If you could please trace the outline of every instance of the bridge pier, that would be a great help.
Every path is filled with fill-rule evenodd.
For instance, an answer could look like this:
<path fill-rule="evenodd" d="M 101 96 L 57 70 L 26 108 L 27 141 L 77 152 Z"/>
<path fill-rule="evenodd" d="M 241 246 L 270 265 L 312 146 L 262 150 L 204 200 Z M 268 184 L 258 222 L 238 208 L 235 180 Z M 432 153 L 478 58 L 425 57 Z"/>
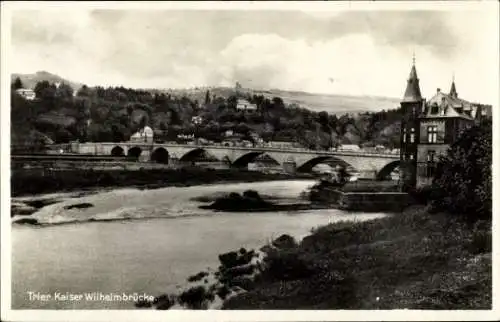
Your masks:
<path fill-rule="evenodd" d="M 296 172 L 296 163 L 291 161 L 285 161 L 282 166 L 285 172 L 291 174 L 295 174 Z"/>
<path fill-rule="evenodd" d="M 149 151 L 143 151 L 138 158 L 138 161 L 141 162 L 150 162 L 151 160 L 151 155 Z"/>
<path fill-rule="evenodd" d="M 180 161 L 177 157 L 169 157 L 168 163 L 170 166 L 177 167 L 179 166 L 181 162 Z"/>

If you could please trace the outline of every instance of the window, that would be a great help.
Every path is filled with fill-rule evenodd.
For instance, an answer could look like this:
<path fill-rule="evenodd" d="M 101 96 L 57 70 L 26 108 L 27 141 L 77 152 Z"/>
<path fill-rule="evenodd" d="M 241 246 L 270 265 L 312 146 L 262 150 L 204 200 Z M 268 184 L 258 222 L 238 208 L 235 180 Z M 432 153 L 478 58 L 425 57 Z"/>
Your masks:
<path fill-rule="evenodd" d="M 435 163 L 435 151 L 429 150 L 427 153 L 427 177 L 432 177 L 434 176 L 436 164 Z"/>
<path fill-rule="evenodd" d="M 439 108 L 437 104 L 435 103 L 433 103 L 431 107 L 431 114 L 438 114 Z"/>
<path fill-rule="evenodd" d="M 413 143 L 414 143 L 415 139 L 415 128 L 412 127 L 410 131 L 410 142 Z"/>
<path fill-rule="evenodd" d="M 435 151 L 430 150 L 429 152 L 428 150 L 427 161 L 430 162 L 434 162 L 435 160 Z"/>
<path fill-rule="evenodd" d="M 406 134 L 406 128 L 403 128 L 403 143 L 406 143 L 406 136 L 407 132 Z"/>
<path fill-rule="evenodd" d="M 437 126 L 428 126 L 427 129 L 427 133 L 428 143 L 437 143 Z"/>

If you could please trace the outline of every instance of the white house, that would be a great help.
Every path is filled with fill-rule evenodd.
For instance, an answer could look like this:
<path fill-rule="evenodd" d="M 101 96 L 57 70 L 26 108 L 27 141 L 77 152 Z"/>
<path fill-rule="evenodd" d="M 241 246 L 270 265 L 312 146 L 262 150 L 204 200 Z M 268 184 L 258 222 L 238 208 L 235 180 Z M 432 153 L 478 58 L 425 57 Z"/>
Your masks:
<path fill-rule="evenodd" d="M 239 110 L 248 110 L 253 111 L 257 109 L 257 105 L 255 104 L 250 103 L 248 100 L 244 99 L 238 99 L 237 102 L 236 108 Z"/>
<path fill-rule="evenodd" d="M 200 116 L 193 116 L 191 120 L 193 124 L 198 125 L 202 123 L 203 122 L 203 118 Z"/>
<path fill-rule="evenodd" d="M 154 132 L 152 128 L 148 126 L 145 126 L 145 127 L 141 129 L 135 133 L 131 135 L 130 141 L 135 142 L 144 142 L 151 143 L 153 142 Z"/>
<path fill-rule="evenodd" d="M 360 149 L 359 145 L 353 144 L 342 144 L 344 145 L 340 145 L 340 147 L 338 149 L 342 151 L 360 151 L 361 147 Z"/>
<path fill-rule="evenodd" d="M 30 100 L 34 100 L 36 96 L 34 91 L 30 89 L 26 89 L 20 88 L 22 89 L 17 89 L 16 92 L 20 95 L 24 97 L 25 99 Z"/>

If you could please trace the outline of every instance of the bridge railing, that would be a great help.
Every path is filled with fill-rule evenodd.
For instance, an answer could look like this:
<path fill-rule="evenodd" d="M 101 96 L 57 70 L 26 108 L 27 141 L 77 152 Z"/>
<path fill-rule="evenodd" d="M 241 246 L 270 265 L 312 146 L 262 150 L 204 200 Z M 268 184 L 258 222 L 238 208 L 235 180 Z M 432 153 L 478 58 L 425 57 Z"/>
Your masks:
<path fill-rule="evenodd" d="M 316 153 L 332 154 L 341 153 L 356 155 L 366 155 L 395 156 L 399 155 L 399 151 L 383 151 L 361 150 L 349 150 L 345 149 L 327 150 L 317 150 L 300 147 L 281 147 L 258 144 L 251 146 L 234 145 L 230 146 L 219 144 L 182 144 L 175 142 L 167 142 L 163 143 L 149 143 L 145 145 L 152 146 L 163 145 L 194 148 L 225 148 L 232 149 L 230 148 L 250 150 L 262 150 L 282 152 L 286 152 L 288 151 L 293 152 Z M 61 148 L 66 152 L 70 151 L 69 145 L 51 145 L 47 147 L 57 150 Z M 116 145 L 125 144 L 136 144 L 138 143 L 126 142 L 94 142 L 97 144 L 112 144 Z M 91 142 L 83 144 L 92 144 Z"/>

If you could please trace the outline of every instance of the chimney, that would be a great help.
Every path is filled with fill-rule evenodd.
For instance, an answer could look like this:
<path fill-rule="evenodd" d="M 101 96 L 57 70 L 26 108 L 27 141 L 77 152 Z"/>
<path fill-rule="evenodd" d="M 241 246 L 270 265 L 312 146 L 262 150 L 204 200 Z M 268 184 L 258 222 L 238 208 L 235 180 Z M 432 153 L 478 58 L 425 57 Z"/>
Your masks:
<path fill-rule="evenodd" d="M 439 88 L 437 88 L 437 93 L 440 93 L 441 89 Z"/>

